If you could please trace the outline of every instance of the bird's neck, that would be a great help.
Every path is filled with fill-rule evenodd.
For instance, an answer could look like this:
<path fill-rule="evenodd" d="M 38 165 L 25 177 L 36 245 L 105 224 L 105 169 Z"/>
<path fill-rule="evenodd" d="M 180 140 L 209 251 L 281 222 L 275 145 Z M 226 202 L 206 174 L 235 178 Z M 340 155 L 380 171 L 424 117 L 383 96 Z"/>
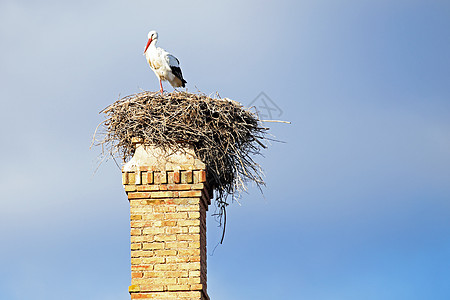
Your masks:
<path fill-rule="evenodd" d="M 152 42 L 148 47 L 145 53 L 144 53 L 148 60 L 148 56 L 149 58 L 152 54 L 153 53 L 156 51 L 155 43 Z"/>

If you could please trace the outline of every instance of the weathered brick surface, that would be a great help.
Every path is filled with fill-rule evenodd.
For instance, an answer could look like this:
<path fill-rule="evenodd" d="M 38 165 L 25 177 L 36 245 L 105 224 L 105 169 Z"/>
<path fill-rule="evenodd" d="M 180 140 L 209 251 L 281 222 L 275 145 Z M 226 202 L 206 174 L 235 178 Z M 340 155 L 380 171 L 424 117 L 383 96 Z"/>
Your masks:
<path fill-rule="evenodd" d="M 132 299 L 193 299 L 204 300 L 209 299 L 206 290 L 206 213 L 212 195 L 208 189 L 206 179 L 206 171 L 202 169 L 195 169 L 196 166 L 181 166 L 176 170 L 160 170 L 151 166 L 144 167 L 140 166 L 133 171 L 123 172 L 122 180 L 130 203 L 131 284 L 129 290 Z"/>
<path fill-rule="evenodd" d="M 176 299 L 187 300 L 195 300 L 193 299 L 204 300 L 209 299 L 205 294 L 200 291 L 175 291 L 159 292 L 155 291 L 157 292 L 147 293 L 143 293 L 137 292 L 131 293 L 131 299 L 159 299 L 163 300 L 167 299 L 178 300 Z"/>

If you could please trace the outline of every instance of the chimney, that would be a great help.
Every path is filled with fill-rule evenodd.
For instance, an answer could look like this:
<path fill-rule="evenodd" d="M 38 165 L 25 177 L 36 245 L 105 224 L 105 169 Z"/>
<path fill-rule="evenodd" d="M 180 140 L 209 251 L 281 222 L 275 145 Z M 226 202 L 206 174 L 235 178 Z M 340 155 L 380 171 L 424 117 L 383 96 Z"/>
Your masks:
<path fill-rule="evenodd" d="M 142 139 L 134 139 L 135 151 L 133 158 L 122 168 L 123 183 L 130 204 L 131 246 L 131 283 L 129 290 L 132 299 L 196 299 L 200 300 L 209 299 L 207 294 L 206 257 L 206 212 L 211 200 L 212 194 L 207 185 L 205 164 L 195 157 L 193 149 L 188 146 L 182 151 L 168 153 L 169 150 L 143 144 Z"/>

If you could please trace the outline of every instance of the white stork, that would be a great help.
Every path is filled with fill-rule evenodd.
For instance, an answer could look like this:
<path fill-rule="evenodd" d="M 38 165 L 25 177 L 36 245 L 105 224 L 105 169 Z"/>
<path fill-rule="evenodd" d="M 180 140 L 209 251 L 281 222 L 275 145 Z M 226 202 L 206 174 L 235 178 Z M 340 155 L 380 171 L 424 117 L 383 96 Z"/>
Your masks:
<path fill-rule="evenodd" d="M 161 90 L 161 94 L 163 94 L 162 80 L 167 81 L 174 87 L 185 87 L 186 82 L 183 78 L 181 69 L 179 65 L 179 60 L 174 56 L 163 49 L 156 46 L 158 35 L 157 31 L 150 31 L 148 34 L 148 41 L 144 53 L 149 64 L 151 68 L 159 79 L 160 86 Z"/>

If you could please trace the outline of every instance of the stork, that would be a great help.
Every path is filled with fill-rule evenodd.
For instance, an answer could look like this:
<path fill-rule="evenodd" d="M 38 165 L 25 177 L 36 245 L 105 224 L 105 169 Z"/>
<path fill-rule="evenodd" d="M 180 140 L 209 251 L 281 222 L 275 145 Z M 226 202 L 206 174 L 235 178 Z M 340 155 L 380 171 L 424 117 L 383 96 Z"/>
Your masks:
<path fill-rule="evenodd" d="M 158 33 L 155 31 L 150 31 L 148 34 L 148 41 L 144 53 L 149 64 L 151 68 L 159 79 L 160 86 L 162 95 L 163 93 L 162 81 L 169 81 L 173 88 L 180 87 L 185 87 L 185 83 L 187 83 L 183 78 L 181 69 L 179 65 L 179 60 L 174 56 L 163 49 L 159 47 L 157 49 L 156 45 L 158 37 Z"/>

